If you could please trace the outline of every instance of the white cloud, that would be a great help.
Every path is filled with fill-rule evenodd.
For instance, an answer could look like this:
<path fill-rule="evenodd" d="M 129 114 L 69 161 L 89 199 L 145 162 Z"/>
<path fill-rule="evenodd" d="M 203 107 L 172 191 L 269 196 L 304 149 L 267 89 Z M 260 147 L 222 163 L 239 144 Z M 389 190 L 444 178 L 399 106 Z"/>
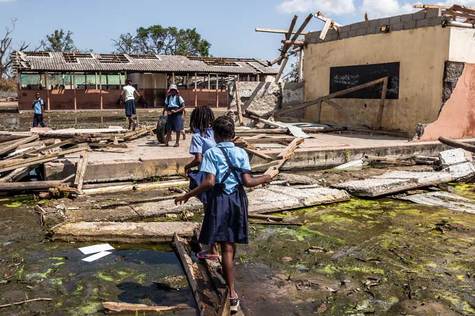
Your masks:
<path fill-rule="evenodd" d="M 350 14 L 355 12 L 356 10 L 353 0 L 284 0 L 277 8 L 282 12 L 289 13 L 306 12 L 321 11 L 328 14 L 333 14 L 337 15 Z"/>
<path fill-rule="evenodd" d="M 413 4 L 407 3 L 401 3 L 401 1 L 395 0 L 363 0 L 361 10 L 363 12 L 367 12 L 370 19 L 382 17 L 391 16 L 412 12 L 417 10 L 413 8 Z"/>

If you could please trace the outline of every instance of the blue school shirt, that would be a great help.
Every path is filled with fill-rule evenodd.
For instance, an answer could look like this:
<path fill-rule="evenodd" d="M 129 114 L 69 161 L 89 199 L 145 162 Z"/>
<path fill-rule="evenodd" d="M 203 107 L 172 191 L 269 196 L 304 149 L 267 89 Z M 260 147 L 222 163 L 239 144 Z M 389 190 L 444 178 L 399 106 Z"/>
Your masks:
<path fill-rule="evenodd" d="M 204 134 L 202 135 L 199 129 L 195 129 L 192 138 L 189 153 L 193 155 L 197 154 L 201 154 L 204 155 L 204 154 L 207 150 L 216 146 L 216 143 L 214 139 L 214 133 L 212 128 L 207 128 L 209 129 L 206 129 Z"/>
<path fill-rule="evenodd" d="M 34 114 L 42 114 L 43 112 L 42 108 L 44 104 L 44 101 L 40 98 L 38 99 L 37 99 L 33 102 Z"/>
<path fill-rule="evenodd" d="M 165 100 L 165 104 L 167 109 L 177 109 L 183 106 L 184 104 L 184 99 L 180 96 L 179 95 L 173 96 L 169 95 L 171 96 L 167 96 Z"/>
<path fill-rule="evenodd" d="M 231 142 L 222 142 L 217 144 L 214 148 L 209 149 L 205 154 L 199 171 L 215 175 L 216 179 L 216 183 L 221 183 L 224 176 L 228 170 L 228 165 L 224 156 L 220 148 L 221 148 L 227 153 L 230 160 L 234 167 L 237 168 L 237 172 L 240 176 L 244 173 L 250 173 L 251 169 L 248 155 L 247 154 L 244 149 L 237 147 Z M 238 185 L 242 182 L 242 178 L 237 180 L 233 173 L 231 173 L 224 183 L 225 185 L 225 193 L 229 194 L 233 193 Z"/>

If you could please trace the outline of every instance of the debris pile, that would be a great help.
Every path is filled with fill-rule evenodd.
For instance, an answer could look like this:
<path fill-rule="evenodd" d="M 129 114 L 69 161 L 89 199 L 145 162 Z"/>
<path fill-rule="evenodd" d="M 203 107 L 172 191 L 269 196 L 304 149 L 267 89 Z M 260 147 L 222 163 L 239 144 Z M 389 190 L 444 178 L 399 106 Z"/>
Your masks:
<path fill-rule="evenodd" d="M 106 129 L 66 129 L 62 130 L 34 129 L 29 132 L 0 132 L 0 192 L 28 192 L 35 191 L 55 193 L 78 193 L 82 190 L 84 177 L 87 165 L 89 151 L 114 151 L 126 148 L 128 142 L 150 134 L 151 128 L 144 128 L 129 132 L 119 127 L 113 127 Z M 59 181 L 42 181 L 43 168 L 44 164 L 70 155 L 81 155 L 76 167 L 76 174 Z M 31 180 L 32 178 L 37 181 L 21 181 L 24 180 Z"/>

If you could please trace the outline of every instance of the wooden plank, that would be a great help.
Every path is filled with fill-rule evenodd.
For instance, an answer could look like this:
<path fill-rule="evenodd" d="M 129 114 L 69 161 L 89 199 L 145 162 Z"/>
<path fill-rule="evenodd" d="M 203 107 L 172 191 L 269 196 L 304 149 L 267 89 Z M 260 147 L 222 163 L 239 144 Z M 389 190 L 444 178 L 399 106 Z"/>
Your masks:
<path fill-rule="evenodd" d="M 89 156 L 87 151 L 85 151 L 81 153 L 80 158 L 77 164 L 76 173 L 74 184 L 79 192 L 82 192 L 83 185 L 85 173 L 86 173 L 88 161 L 88 156 Z"/>
<path fill-rule="evenodd" d="M 240 126 L 244 125 L 244 122 L 242 110 L 240 99 L 239 90 L 238 91 L 239 83 L 239 76 L 237 76 L 237 78 L 235 81 L 235 92 L 236 104 L 238 116 L 238 121 Z"/>
<path fill-rule="evenodd" d="M 338 91 L 316 99 L 311 101 L 306 102 L 298 106 L 283 110 L 279 112 L 279 115 L 283 115 L 285 113 L 291 112 L 303 109 L 313 105 L 319 104 L 323 101 L 346 95 L 363 89 L 383 83 L 388 77 L 382 77 L 384 78 L 377 79 L 364 84 L 363 84 L 346 89 Z"/>
<path fill-rule="evenodd" d="M 439 141 L 444 144 L 455 148 L 461 148 L 465 150 L 470 152 L 475 153 L 475 146 L 465 143 L 444 137 L 439 137 Z"/>
<path fill-rule="evenodd" d="M 177 180 L 175 181 L 168 181 L 147 183 L 131 184 L 118 185 L 112 186 L 95 188 L 83 189 L 83 194 L 88 195 L 93 195 L 106 194 L 126 192 L 136 192 L 158 190 L 162 189 L 177 188 L 184 187 L 189 185 L 189 180 Z"/>
<path fill-rule="evenodd" d="M 15 150 L 18 146 L 32 142 L 37 140 L 40 137 L 37 134 L 21 139 L 10 144 L 6 146 L 0 148 L 0 156 L 2 156 L 11 152 Z"/>
<path fill-rule="evenodd" d="M 154 306 L 142 304 L 134 304 L 119 302 L 103 302 L 102 304 L 105 310 L 110 313 L 113 312 L 117 313 L 146 312 L 155 312 L 159 313 L 166 312 L 173 312 L 183 310 L 190 309 L 193 308 L 185 304 L 181 304 L 173 306 Z"/>
<path fill-rule="evenodd" d="M 2 178 L 0 178 L 0 182 L 10 182 L 18 180 L 20 180 L 27 175 L 28 175 L 30 168 L 26 167 L 28 168 L 20 168 L 15 170 L 11 172 L 7 175 Z"/>
<path fill-rule="evenodd" d="M 255 32 L 269 33 L 280 34 L 284 34 L 284 35 L 288 33 L 288 30 L 280 29 L 261 28 L 255 28 Z M 307 32 L 303 31 L 299 34 L 302 35 L 306 35 L 309 33 Z M 296 34 L 296 32 L 292 32 L 292 34 Z"/>
<path fill-rule="evenodd" d="M 382 129 L 383 119 L 385 103 L 388 87 L 388 77 L 384 78 L 382 91 L 377 120 L 377 127 L 378 129 Z"/>
<path fill-rule="evenodd" d="M 327 19 L 325 22 L 324 26 L 321 32 L 319 37 L 321 40 L 325 40 L 326 36 L 332 25 L 332 21 L 331 19 Z"/>
<path fill-rule="evenodd" d="M 179 234 L 183 237 L 191 238 L 194 234 L 195 230 L 200 228 L 200 223 L 188 222 L 69 222 L 53 227 L 51 230 L 53 234 L 53 239 L 57 240 L 72 241 L 95 241 L 132 243 L 155 242 L 169 242 L 173 241 L 174 235 Z"/>
<path fill-rule="evenodd" d="M 7 192 L 24 191 L 28 191 L 47 190 L 58 186 L 62 184 L 62 181 L 31 181 L 29 182 L 18 182 L 0 183 L 0 192 Z"/>
<path fill-rule="evenodd" d="M 173 243 L 186 275 L 196 303 L 200 315 L 217 315 L 213 307 L 209 305 L 207 298 L 205 295 L 205 285 L 207 280 L 204 279 L 204 276 L 201 272 L 199 267 L 197 263 L 193 262 L 191 258 L 186 249 L 186 245 L 185 241 L 176 234 L 175 234 Z"/>
<path fill-rule="evenodd" d="M 278 157 L 284 160 L 287 160 L 291 158 L 294 154 L 296 150 L 304 141 L 304 139 L 302 138 L 296 138 L 280 153 L 279 153 Z"/>
<path fill-rule="evenodd" d="M 67 155 L 83 151 L 88 147 L 86 146 L 79 146 L 79 147 L 43 156 L 17 161 L 10 163 L 8 161 L 0 162 L 0 173 L 11 171 L 16 169 L 21 168 L 27 167 L 44 163 L 55 160 L 60 157 L 63 157 Z"/>

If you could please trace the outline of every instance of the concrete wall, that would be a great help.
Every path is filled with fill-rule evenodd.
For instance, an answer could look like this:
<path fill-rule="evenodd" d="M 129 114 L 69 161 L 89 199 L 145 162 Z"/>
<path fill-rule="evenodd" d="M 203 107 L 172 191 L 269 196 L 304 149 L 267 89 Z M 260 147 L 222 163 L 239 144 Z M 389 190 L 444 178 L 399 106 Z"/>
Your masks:
<path fill-rule="evenodd" d="M 475 29 L 471 29 L 455 27 L 450 27 L 450 40 L 449 57 L 449 61 L 456 62 L 475 63 Z"/>
<path fill-rule="evenodd" d="M 449 45 L 450 29 L 437 25 L 383 33 L 377 33 L 364 36 L 356 36 L 334 41 L 309 43 L 305 51 L 304 69 L 305 83 L 305 100 L 310 101 L 319 97 L 329 94 L 330 76 L 330 67 L 385 63 L 394 62 L 400 62 L 400 83 L 399 100 L 387 100 L 382 123 L 383 129 L 404 131 L 409 135 L 413 135 L 418 122 L 426 123 L 434 121 L 437 117 L 441 106 L 444 64 L 449 57 Z M 379 100 L 350 99 L 335 99 L 341 108 L 335 108 L 328 105 L 323 105 L 321 111 L 321 122 L 350 126 L 377 127 L 377 119 L 379 104 Z M 318 108 L 314 106 L 307 109 L 305 117 L 308 121 L 318 121 Z"/>
<path fill-rule="evenodd" d="M 284 82 L 282 85 L 282 107 L 298 104 L 300 104 L 304 102 L 304 82 Z"/>

